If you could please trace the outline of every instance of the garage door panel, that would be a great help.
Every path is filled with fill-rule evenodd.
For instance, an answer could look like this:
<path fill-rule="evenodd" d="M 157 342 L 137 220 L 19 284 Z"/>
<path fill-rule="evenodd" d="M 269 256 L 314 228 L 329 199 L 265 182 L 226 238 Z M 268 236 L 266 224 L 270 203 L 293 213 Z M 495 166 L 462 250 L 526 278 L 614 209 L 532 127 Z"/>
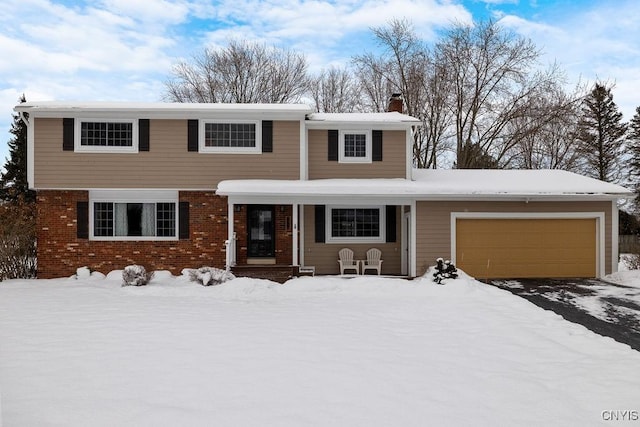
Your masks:
<path fill-rule="evenodd" d="M 541 219 L 537 218 L 515 219 L 465 219 L 456 220 L 456 260 L 460 268 L 475 277 L 505 278 L 528 277 L 594 277 L 596 273 L 596 219 Z"/>

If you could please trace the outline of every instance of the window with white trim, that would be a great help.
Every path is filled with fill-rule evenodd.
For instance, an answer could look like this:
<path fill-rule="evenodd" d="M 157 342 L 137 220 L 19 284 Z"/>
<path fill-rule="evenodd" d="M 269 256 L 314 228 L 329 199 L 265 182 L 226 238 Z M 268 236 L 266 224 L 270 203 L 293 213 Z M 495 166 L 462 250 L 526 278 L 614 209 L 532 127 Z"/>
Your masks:
<path fill-rule="evenodd" d="M 384 209 L 378 206 L 374 207 L 327 206 L 327 215 L 328 221 L 326 221 L 327 233 L 327 242 L 343 243 L 374 242 L 385 242 L 385 228 Z"/>
<path fill-rule="evenodd" d="M 176 220 L 177 204 L 173 202 L 148 202 L 142 203 L 120 202 L 93 202 L 93 237 L 98 238 L 136 238 L 146 238 L 151 240 L 167 238 L 176 238 L 177 234 Z"/>
<path fill-rule="evenodd" d="M 111 119 L 107 120 L 95 119 L 76 119 L 75 144 L 75 151 L 82 152 L 103 152 L 107 153 L 120 152 L 138 152 L 138 127 L 137 120 L 129 119 Z"/>
<path fill-rule="evenodd" d="M 371 132 L 364 130 L 341 130 L 339 140 L 339 162 L 351 162 L 370 163 L 372 158 L 372 147 Z"/>
<path fill-rule="evenodd" d="M 259 121 L 207 121 L 201 120 L 200 124 L 201 128 L 199 133 L 200 137 L 200 152 L 234 153 L 256 153 L 261 152 L 261 127 Z"/>
<path fill-rule="evenodd" d="M 120 195 L 109 195 L 113 190 L 94 191 L 97 197 L 90 197 L 91 223 L 91 238 L 98 240 L 176 240 L 178 235 L 178 208 L 177 193 L 175 198 L 160 197 L 157 201 L 153 201 L 153 195 L 142 195 L 139 200 L 135 200 L 135 193 L 130 191 L 124 192 Z M 108 197 L 99 197 L 104 195 Z"/>

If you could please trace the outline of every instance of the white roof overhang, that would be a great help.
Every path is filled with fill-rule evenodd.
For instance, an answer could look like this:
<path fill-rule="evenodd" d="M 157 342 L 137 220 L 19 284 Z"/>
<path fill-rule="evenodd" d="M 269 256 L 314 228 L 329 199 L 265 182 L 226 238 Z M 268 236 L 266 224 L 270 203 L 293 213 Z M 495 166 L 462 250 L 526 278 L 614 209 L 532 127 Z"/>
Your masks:
<path fill-rule="evenodd" d="M 420 180 L 399 179 L 324 179 L 303 181 L 299 180 L 230 180 L 219 182 L 216 194 L 229 197 L 229 202 L 235 204 L 293 204 L 340 204 L 344 203 L 353 205 L 380 204 L 394 204 L 398 205 L 409 204 L 413 201 L 461 201 L 465 200 L 504 201 L 602 201 L 634 197 L 632 193 L 622 187 L 611 185 L 612 192 L 594 191 L 587 186 L 583 189 L 550 191 L 542 186 L 539 191 L 519 191 L 515 188 L 507 191 L 485 189 L 480 191 L 467 187 L 451 187 L 443 183 Z"/>
<path fill-rule="evenodd" d="M 68 102 L 44 101 L 42 102 L 28 102 L 16 105 L 14 111 L 27 113 L 32 117 L 102 117 L 106 118 L 131 117 L 184 119 L 193 118 L 237 118 L 258 119 L 262 118 L 273 119 L 292 119 L 303 120 L 312 110 L 307 104 L 246 104 L 214 103 L 170 103 L 154 102 L 150 103 L 122 102 Z"/>

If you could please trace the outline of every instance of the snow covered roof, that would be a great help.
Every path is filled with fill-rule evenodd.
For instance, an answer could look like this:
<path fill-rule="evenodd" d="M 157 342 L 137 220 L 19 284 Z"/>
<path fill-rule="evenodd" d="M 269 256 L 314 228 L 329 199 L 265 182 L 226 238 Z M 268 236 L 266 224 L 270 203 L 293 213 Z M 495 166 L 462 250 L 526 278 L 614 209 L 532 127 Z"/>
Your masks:
<path fill-rule="evenodd" d="M 561 196 L 602 195 L 628 197 L 634 196 L 631 191 L 621 186 L 605 182 L 570 172 L 561 170 L 483 170 L 473 169 L 447 170 L 413 169 L 413 178 L 415 182 L 425 186 L 430 194 L 473 195 L 506 195 L 529 196 Z"/>
<path fill-rule="evenodd" d="M 268 200 L 315 200 L 342 199 L 353 202 L 353 195 L 363 200 L 399 201 L 416 199 L 421 200 L 505 199 L 521 198 L 526 200 L 541 199 L 549 200 L 576 199 L 613 199 L 634 197 L 633 193 L 623 187 L 564 171 L 556 170 L 413 170 L 413 180 L 398 179 L 326 179 L 302 181 L 298 180 L 231 180 L 223 181 L 218 184 L 217 194 L 230 196 L 237 202 L 250 198 L 259 197 Z"/>
<path fill-rule="evenodd" d="M 386 112 L 382 113 L 315 113 L 307 115 L 307 122 L 311 123 L 316 122 L 327 124 L 338 124 L 351 123 L 360 124 L 383 123 L 391 124 L 404 123 L 408 125 L 413 124 L 419 124 L 420 120 L 408 115 L 402 114 L 398 112 Z"/>
<path fill-rule="evenodd" d="M 225 114 L 230 113 L 282 115 L 282 114 L 303 116 L 312 112 L 312 108 L 305 104 L 269 104 L 249 103 L 245 104 L 235 103 L 178 103 L 156 102 L 76 102 L 54 101 L 35 101 L 18 104 L 14 107 L 14 111 L 22 111 L 42 117 L 53 116 L 63 114 L 72 114 L 76 115 L 89 114 L 113 114 L 142 113 L 149 117 L 166 116 L 181 116 L 215 114 Z"/>

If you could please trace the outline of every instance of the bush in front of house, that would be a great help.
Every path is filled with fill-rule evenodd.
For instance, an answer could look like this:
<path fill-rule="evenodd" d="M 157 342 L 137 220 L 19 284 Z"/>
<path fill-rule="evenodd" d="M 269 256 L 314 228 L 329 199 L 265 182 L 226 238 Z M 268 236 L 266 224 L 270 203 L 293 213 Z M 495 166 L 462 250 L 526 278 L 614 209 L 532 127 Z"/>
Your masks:
<path fill-rule="evenodd" d="M 191 281 L 195 281 L 199 283 L 204 286 L 218 285 L 227 281 L 236 278 L 232 273 L 225 270 L 213 267 L 205 267 L 207 266 L 197 269 L 193 269 L 189 270 L 189 276 Z"/>
<path fill-rule="evenodd" d="M 443 260 L 443 258 L 438 258 L 436 261 L 435 273 L 433 274 L 434 280 L 437 284 L 443 284 L 442 281 L 446 279 L 456 279 L 458 276 L 456 266 L 448 260 Z"/>
<path fill-rule="evenodd" d="M 35 278 L 37 266 L 36 251 L 36 212 L 35 203 L 30 202 L 21 197 L 12 201 L 4 201 L 0 199 L 0 281 L 19 278 Z"/>
<path fill-rule="evenodd" d="M 140 265 L 131 265 L 126 267 L 125 267 L 122 273 L 123 282 L 122 286 L 143 286 L 147 284 L 151 279 L 153 275 L 153 271 L 148 273 L 144 267 Z"/>

